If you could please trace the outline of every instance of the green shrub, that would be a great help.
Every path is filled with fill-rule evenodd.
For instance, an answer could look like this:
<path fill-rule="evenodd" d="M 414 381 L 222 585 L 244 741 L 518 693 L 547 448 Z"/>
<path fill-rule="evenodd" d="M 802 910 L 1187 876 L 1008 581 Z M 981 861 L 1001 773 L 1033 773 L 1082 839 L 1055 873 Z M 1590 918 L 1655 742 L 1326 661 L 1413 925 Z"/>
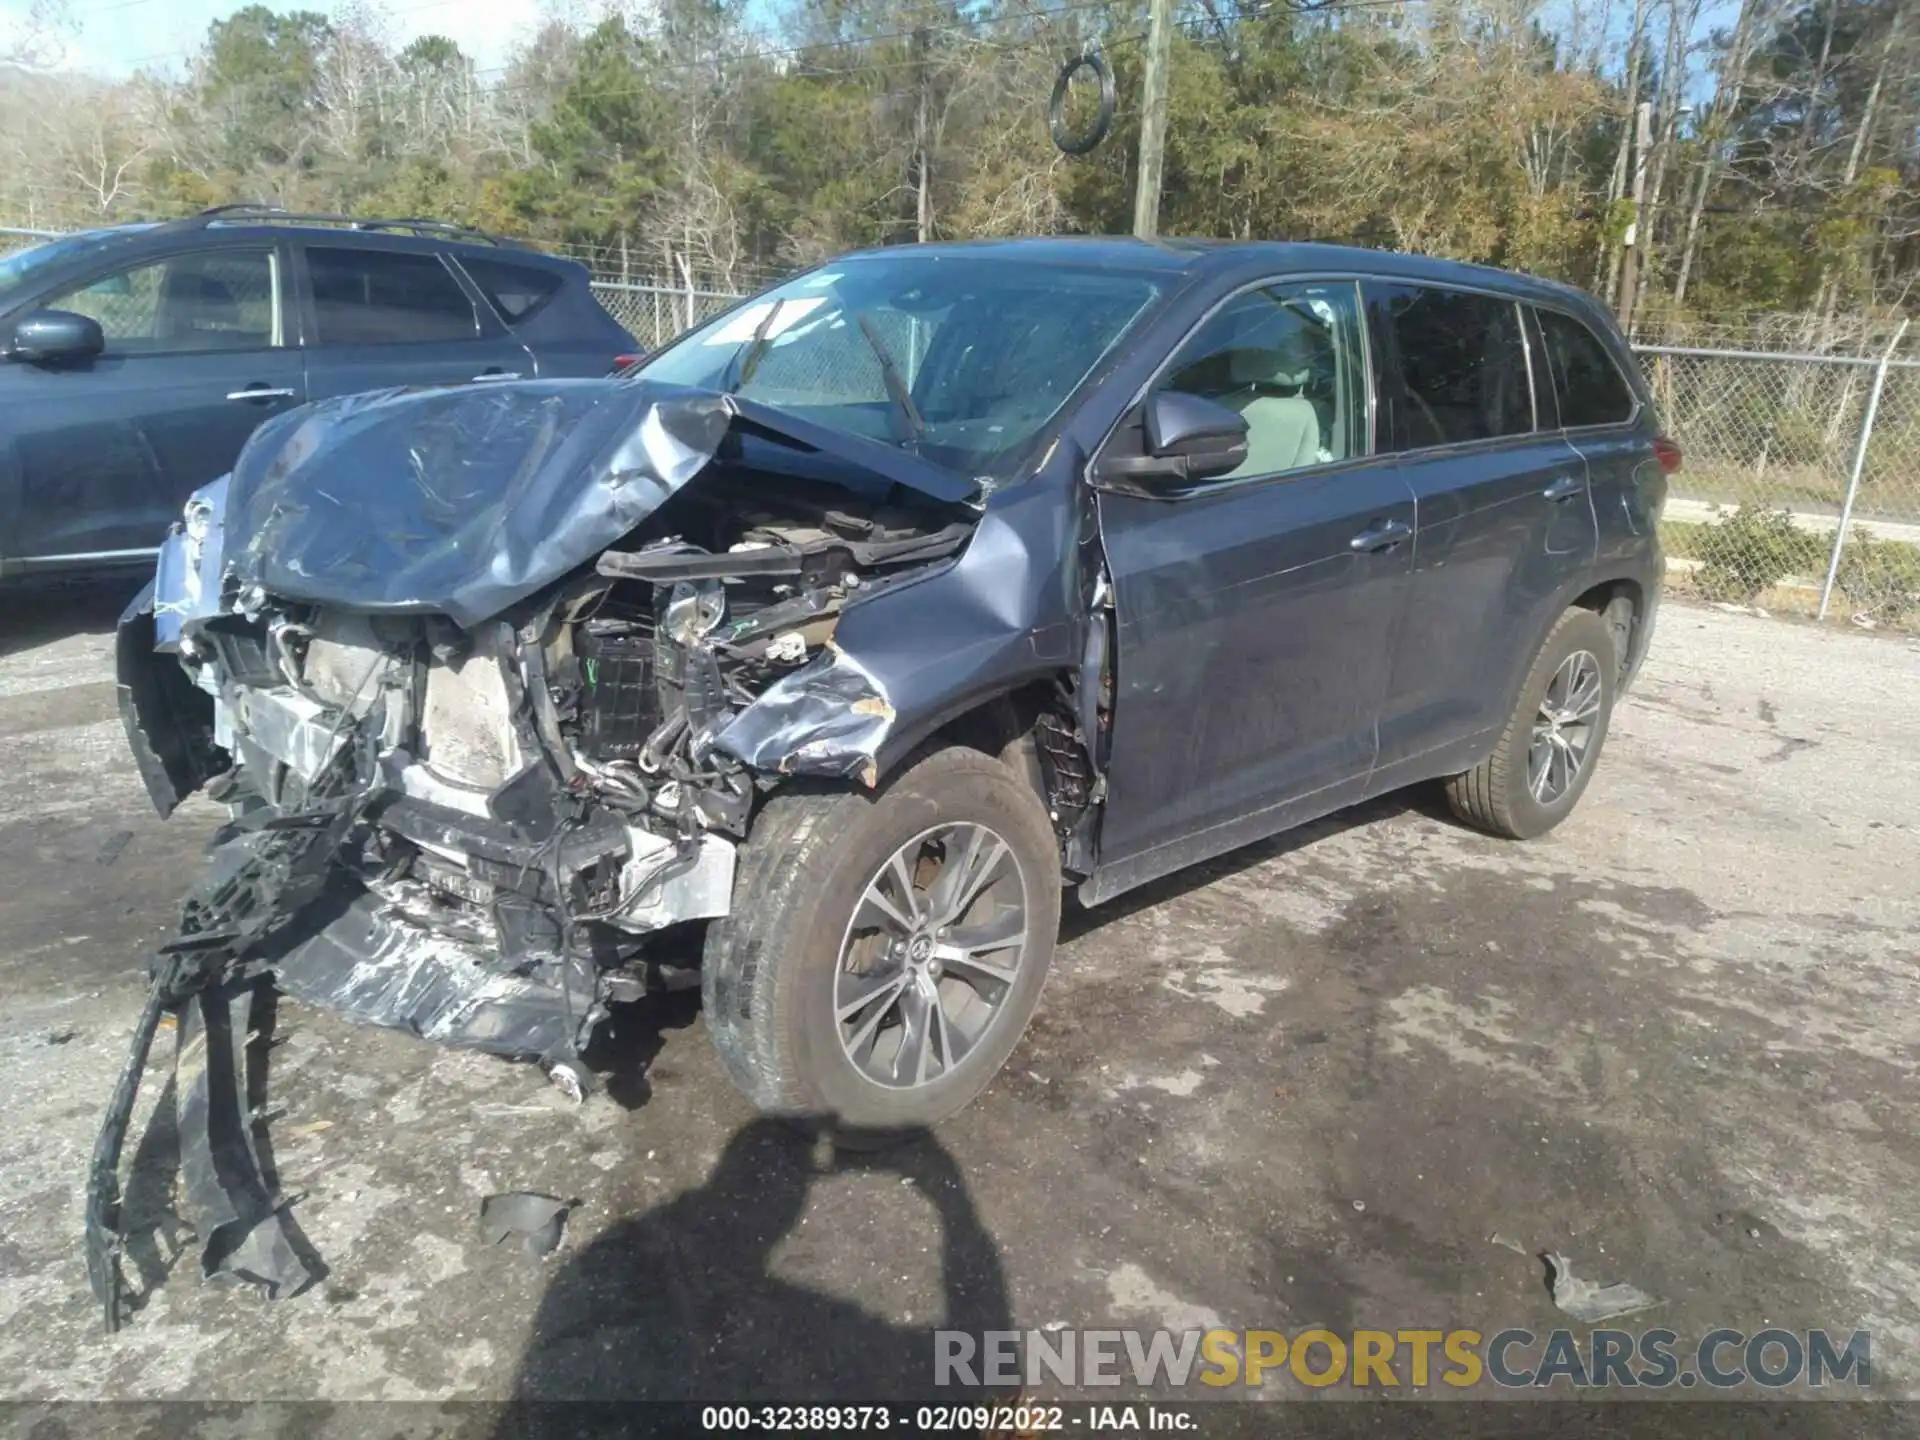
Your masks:
<path fill-rule="evenodd" d="M 1702 562 L 1694 580 L 1703 595 L 1711 600 L 1747 603 L 1789 576 L 1819 573 L 1826 550 L 1825 538 L 1798 528 L 1789 512 L 1744 502 L 1730 515 L 1690 538 L 1690 549 Z"/>
<path fill-rule="evenodd" d="M 1712 527 L 1706 523 L 1663 519 L 1660 526 L 1661 537 L 1665 553 L 1671 558 L 1697 559 L 1702 556 L 1703 537 L 1709 533 Z"/>
<path fill-rule="evenodd" d="M 1894 626 L 1920 616 L 1920 546 L 1876 537 L 1866 527 L 1850 527 L 1834 584 L 1854 613 L 1870 612 L 1876 621 Z"/>

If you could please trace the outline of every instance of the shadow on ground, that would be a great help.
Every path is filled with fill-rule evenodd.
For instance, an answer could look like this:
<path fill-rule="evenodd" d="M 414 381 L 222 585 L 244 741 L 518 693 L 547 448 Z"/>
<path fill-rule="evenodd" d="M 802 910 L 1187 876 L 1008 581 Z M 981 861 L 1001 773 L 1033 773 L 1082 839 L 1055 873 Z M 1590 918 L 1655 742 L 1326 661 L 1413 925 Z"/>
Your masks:
<path fill-rule="evenodd" d="M 109 634 L 115 629 L 119 616 L 144 583 L 144 578 L 121 577 L 109 580 L 86 582 L 14 582 L 0 592 L 0 658 L 77 634 Z"/>
<path fill-rule="evenodd" d="M 962 1386 L 934 1388 L 935 1330 L 1003 1330 L 1012 1328 L 1011 1304 L 999 1250 L 983 1225 L 956 1163 L 939 1141 L 926 1132 L 879 1150 L 840 1149 L 780 1119 L 749 1122 L 729 1140 L 705 1184 L 611 1227 L 569 1258 L 542 1299 L 513 1390 L 518 1400 L 846 1401 L 850 1398 L 957 1402 L 971 1398 Z M 817 1178 L 851 1171 L 888 1173 L 916 1189 L 937 1214 L 944 1310 L 927 1324 L 894 1324 L 858 1304 L 775 1275 L 774 1252 L 800 1221 Z M 851 1232 L 867 1230 L 872 1215 L 823 1213 L 816 1206 L 812 1219 Z M 878 1245 L 874 1269 L 884 1271 L 889 1258 Z"/>

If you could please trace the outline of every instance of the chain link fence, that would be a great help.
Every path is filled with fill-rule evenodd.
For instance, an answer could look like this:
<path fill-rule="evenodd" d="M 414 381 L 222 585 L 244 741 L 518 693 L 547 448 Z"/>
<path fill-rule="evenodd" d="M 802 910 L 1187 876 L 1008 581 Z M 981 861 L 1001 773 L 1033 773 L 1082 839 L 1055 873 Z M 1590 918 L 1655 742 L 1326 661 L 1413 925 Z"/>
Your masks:
<path fill-rule="evenodd" d="M 1686 464 L 1672 486 L 1663 524 L 1672 587 L 1710 600 L 1848 619 L 1861 626 L 1920 631 L 1920 360 L 1895 358 L 1891 344 L 1880 359 L 1819 354 L 1782 354 L 1659 345 L 1637 347 L 1663 423 L 1682 447 Z"/>
<path fill-rule="evenodd" d="M 688 286 L 594 280 L 592 288 L 602 307 L 633 334 L 647 353 L 659 348 L 683 331 L 689 329 L 734 304 L 741 296 L 733 292 Z"/>

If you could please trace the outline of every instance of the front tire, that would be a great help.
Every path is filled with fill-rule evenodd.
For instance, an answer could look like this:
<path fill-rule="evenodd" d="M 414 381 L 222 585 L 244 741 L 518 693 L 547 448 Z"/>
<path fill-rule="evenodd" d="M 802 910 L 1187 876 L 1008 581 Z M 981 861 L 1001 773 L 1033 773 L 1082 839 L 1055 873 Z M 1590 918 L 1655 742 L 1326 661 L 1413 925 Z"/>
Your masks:
<path fill-rule="evenodd" d="M 1547 833 L 1570 814 L 1590 780 L 1606 737 L 1620 668 L 1613 632 L 1600 614 L 1575 607 L 1564 612 L 1543 643 L 1520 690 L 1514 710 L 1487 760 L 1447 782 L 1445 791 L 1456 815 L 1481 829 L 1507 838 L 1528 839 Z"/>
<path fill-rule="evenodd" d="M 1037 1004 L 1059 927 L 1059 854 L 1049 820 L 1030 786 L 1004 762 L 975 751 L 957 748 L 930 753 L 874 793 L 790 789 L 770 799 L 741 850 L 734 912 L 708 927 L 702 984 L 707 1026 L 732 1080 L 760 1109 L 847 1130 L 891 1132 L 932 1125 L 957 1111 L 982 1090 L 1010 1056 Z"/>

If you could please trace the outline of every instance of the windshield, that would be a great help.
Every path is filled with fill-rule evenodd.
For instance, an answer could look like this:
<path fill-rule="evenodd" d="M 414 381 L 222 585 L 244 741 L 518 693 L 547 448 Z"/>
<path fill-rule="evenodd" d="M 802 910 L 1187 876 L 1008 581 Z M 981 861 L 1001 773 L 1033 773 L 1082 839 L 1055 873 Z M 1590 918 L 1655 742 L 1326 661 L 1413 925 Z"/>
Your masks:
<path fill-rule="evenodd" d="M 99 246 L 124 232 L 117 230 L 98 230 L 67 235 L 0 258 L 0 302 L 4 302 L 31 283 L 48 268 Z"/>
<path fill-rule="evenodd" d="M 848 258 L 769 291 L 692 332 L 644 364 L 637 373 L 649 380 L 733 392 L 821 425 L 910 449 L 933 461 L 965 471 L 983 470 L 1034 438 L 1162 291 L 1160 281 L 1144 274 L 1021 263 L 1013 259 L 905 252 Z"/>

